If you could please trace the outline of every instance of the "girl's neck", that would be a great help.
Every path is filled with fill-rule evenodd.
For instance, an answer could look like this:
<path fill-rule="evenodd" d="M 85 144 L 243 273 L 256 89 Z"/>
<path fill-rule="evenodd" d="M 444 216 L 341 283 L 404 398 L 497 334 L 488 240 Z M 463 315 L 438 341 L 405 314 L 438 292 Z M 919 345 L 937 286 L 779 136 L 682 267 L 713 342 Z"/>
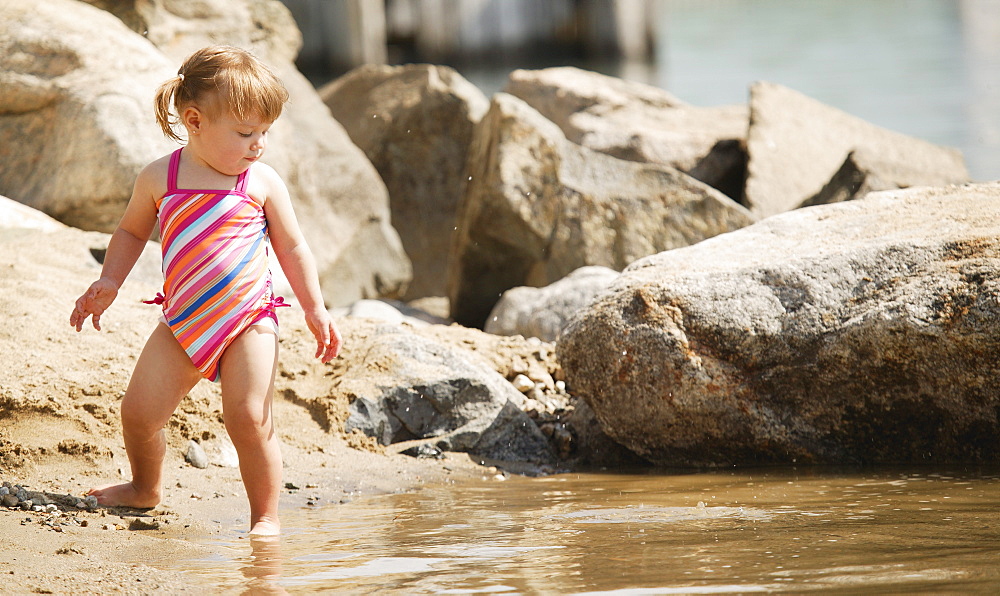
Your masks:
<path fill-rule="evenodd" d="M 222 172 L 217 169 L 205 158 L 204 154 L 200 149 L 198 137 L 192 137 L 182 151 L 178 172 L 178 186 L 183 188 L 198 189 L 226 189 L 234 187 L 239 174 L 231 175 Z"/>

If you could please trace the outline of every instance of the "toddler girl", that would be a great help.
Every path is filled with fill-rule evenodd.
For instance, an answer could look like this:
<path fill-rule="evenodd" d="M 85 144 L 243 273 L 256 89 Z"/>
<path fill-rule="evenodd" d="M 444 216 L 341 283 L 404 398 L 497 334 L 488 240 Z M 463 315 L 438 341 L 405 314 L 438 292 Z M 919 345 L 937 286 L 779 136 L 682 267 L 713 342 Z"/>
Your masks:
<path fill-rule="evenodd" d="M 285 184 L 272 168 L 258 161 L 266 148 L 268 131 L 289 97 L 283 85 L 268 68 L 248 52 L 227 45 L 201 49 L 186 60 L 175 77 L 161 85 L 155 96 L 156 118 L 166 137 L 181 141 L 173 126 L 180 123 L 187 131 L 187 145 L 147 165 L 138 176 L 124 215 L 110 240 L 100 278 L 78 299 L 69 322 L 80 331 L 88 315 L 98 331 L 101 317 L 111 304 L 158 222 L 162 246 L 164 290 L 152 303 L 162 304 L 163 316 L 141 352 L 121 406 L 123 434 L 132 474 L 131 482 L 91 489 L 100 504 L 148 508 L 160 503 L 166 442 L 163 428 L 181 400 L 202 377 L 221 382 L 225 425 L 237 451 L 250 506 L 251 534 L 277 534 L 282 461 L 271 408 L 278 344 L 275 308 L 286 305 L 272 294 L 267 252 L 268 240 L 305 313 L 306 321 L 317 342 L 316 356 L 326 363 L 338 355 L 342 338 L 324 306 L 314 260 L 299 228 Z"/>

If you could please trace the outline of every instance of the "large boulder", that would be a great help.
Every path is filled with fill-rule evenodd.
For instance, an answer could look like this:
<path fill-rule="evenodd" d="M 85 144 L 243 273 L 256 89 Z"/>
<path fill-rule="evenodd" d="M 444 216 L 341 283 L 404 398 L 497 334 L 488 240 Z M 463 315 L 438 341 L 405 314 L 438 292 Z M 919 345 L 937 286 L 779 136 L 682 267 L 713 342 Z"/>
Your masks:
<path fill-rule="evenodd" d="M 673 168 L 618 159 L 569 142 L 559 128 L 524 102 L 508 94 L 498 93 L 476 130 L 469 158 L 469 179 L 459 210 L 448 279 L 452 318 L 467 326 L 481 327 L 503 291 L 520 285 L 545 286 L 586 265 L 599 265 L 620 270 L 639 257 L 690 244 L 747 225 L 754 220 L 748 211 L 721 193 Z"/>
<path fill-rule="evenodd" d="M 354 143 L 362 149 L 378 171 L 388 188 L 393 224 L 413 265 L 413 278 L 404 297 L 408 299 L 445 295 L 448 257 L 473 128 L 487 110 L 489 101 L 481 91 L 449 67 L 414 64 L 402 66 L 366 65 L 355 69 L 322 88 L 319 93 L 333 115 L 346 129 Z"/>
<path fill-rule="evenodd" d="M 350 413 L 344 428 L 346 432 L 358 430 L 386 445 L 407 441 L 422 440 L 440 450 L 469 452 L 480 457 L 509 461 L 529 461 L 548 464 L 552 459 L 547 440 L 536 425 L 520 408 L 524 398 L 503 376 L 462 350 L 416 334 L 396 325 L 380 325 L 364 338 L 363 356 L 351 363 L 336 388 L 339 393 L 350 396 Z"/>
<path fill-rule="evenodd" d="M 29 0 L 4 0 L 0 22 L 0 193 L 73 226 L 93 230 L 111 231 L 115 227 L 130 196 L 136 174 L 143 166 L 172 149 L 153 122 L 152 96 L 157 86 L 175 72 L 169 61 L 146 40 L 132 32 L 110 14 L 73 0 L 55 0 L 40 3 Z"/>
<path fill-rule="evenodd" d="M 1000 184 L 873 192 L 866 199 L 793 211 L 689 248 L 661 253 L 632 264 L 592 306 L 582 311 L 562 334 L 557 350 L 570 390 L 588 401 L 608 434 L 637 453 L 661 465 L 718 464 L 998 461 L 1000 450 L 1000 396 L 996 384 L 1000 371 L 1000 232 L 995 214 L 1000 207 Z"/>
<path fill-rule="evenodd" d="M 544 341 L 556 341 L 561 331 L 576 312 L 586 306 L 618 276 L 618 272 L 610 268 L 598 266 L 587 266 L 576 270 L 566 277 L 543 288 L 521 286 L 506 291 L 491 312 L 484 327 L 484 332 L 500 335 L 521 335 L 525 337 L 536 337 Z"/>
<path fill-rule="evenodd" d="M 750 92 L 750 125 L 747 143 L 749 157 L 744 202 L 753 213 L 765 217 L 795 208 L 806 202 L 814 205 L 822 200 L 815 198 L 844 165 L 851 151 L 861 152 L 865 167 L 894 188 L 924 185 L 939 186 L 967 182 L 970 178 L 959 150 L 935 145 L 926 141 L 885 129 L 826 105 L 791 89 L 772 83 L 761 82 L 752 86 Z"/>
<path fill-rule="evenodd" d="M 571 67 L 557 67 L 538 70 L 515 70 L 509 76 L 505 91 L 523 100 L 559 126 L 569 140 L 587 147 L 622 159 L 667 165 L 682 171 L 738 200 L 742 195 L 746 163 L 745 141 L 748 124 L 748 108 L 744 106 L 704 107 L 692 106 L 658 88 Z"/>

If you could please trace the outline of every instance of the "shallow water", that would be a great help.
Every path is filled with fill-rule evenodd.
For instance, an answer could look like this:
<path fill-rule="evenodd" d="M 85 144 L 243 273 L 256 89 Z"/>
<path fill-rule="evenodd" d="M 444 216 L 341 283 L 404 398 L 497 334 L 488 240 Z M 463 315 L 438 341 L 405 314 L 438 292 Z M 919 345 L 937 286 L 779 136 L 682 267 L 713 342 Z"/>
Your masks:
<path fill-rule="evenodd" d="M 362 499 L 348 504 L 283 513 L 284 534 L 280 541 L 247 543 L 232 532 L 233 541 L 212 543 L 227 555 L 211 560 L 177 562 L 185 569 L 220 586 L 220 593 L 315 593 L 320 592 L 426 594 L 647 594 L 785 592 L 884 593 L 999 592 L 1000 584 L 1000 470 L 837 470 L 825 469 L 768 469 L 686 474 L 566 474 L 540 478 L 517 477 Z"/>

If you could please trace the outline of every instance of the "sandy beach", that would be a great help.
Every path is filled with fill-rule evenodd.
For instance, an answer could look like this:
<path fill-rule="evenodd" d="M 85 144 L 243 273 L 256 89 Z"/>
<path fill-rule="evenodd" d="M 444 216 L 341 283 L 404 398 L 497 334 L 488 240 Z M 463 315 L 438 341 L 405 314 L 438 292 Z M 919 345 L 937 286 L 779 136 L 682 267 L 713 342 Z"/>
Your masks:
<path fill-rule="evenodd" d="M 0 575 L 4 594 L 171 593 L 206 592 L 181 572 L 161 570 L 161 562 L 203 558 L 213 553 L 204 543 L 213 536 L 246 537 L 248 508 L 243 486 L 226 443 L 218 386 L 203 380 L 183 401 L 166 428 L 168 443 L 164 502 L 153 510 L 79 509 L 73 504 L 90 488 L 127 479 L 128 465 L 117 410 L 139 351 L 156 320 L 156 309 L 140 302 L 158 291 L 158 247 L 151 244 L 105 318 L 102 332 L 89 328 L 78 334 L 67 323 L 75 297 L 100 270 L 91 248 L 106 246 L 107 235 L 71 229 L 51 222 L 42 229 L 31 226 L 0 229 L 0 316 L 6 322 L 0 330 L 0 481 L 40 494 L 42 512 L 0 506 Z M 393 491 L 419 490 L 422 485 L 488 476 L 491 469 L 458 452 L 443 459 L 418 459 L 387 451 L 365 436 L 342 432 L 348 400 L 328 399 L 320 412 L 310 400 L 331 395 L 331 382 L 355 354 L 351 348 L 370 323 L 338 319 L 346 341 L 342 357 L 327 366 L 312 358 L 315 346 L 300 313 L 293 308 L 281 312 L 281 353 L 274 409 L 285 465 L 281 508 L 323 507 Z M 198 440 L 213 463 L 200 470 L 184 460 L 190 441 Z"/>

